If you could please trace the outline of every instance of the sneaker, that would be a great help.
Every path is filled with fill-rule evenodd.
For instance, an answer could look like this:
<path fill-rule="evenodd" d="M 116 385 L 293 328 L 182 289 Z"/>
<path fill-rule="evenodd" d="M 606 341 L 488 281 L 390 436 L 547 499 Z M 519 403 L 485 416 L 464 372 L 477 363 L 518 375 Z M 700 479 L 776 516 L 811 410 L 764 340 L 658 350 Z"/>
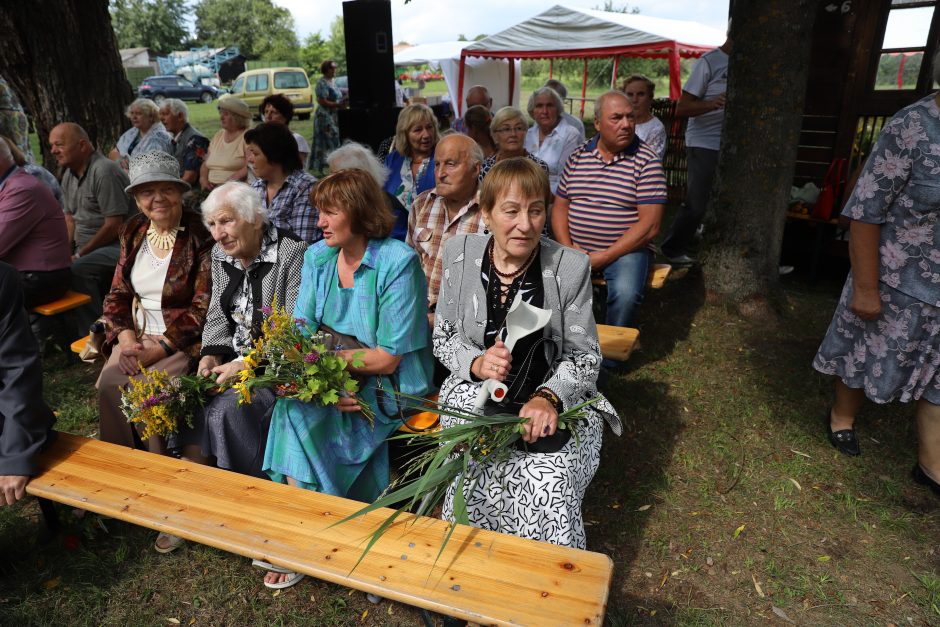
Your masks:
<path fill-rule="evenodd" d="M 695 259 L 686 254 L 685 254 L 674 257 L 666 256 L 666 259 L 672 264 L 676 266 L 685 266 L 697 264 L 699 262 Z"/>

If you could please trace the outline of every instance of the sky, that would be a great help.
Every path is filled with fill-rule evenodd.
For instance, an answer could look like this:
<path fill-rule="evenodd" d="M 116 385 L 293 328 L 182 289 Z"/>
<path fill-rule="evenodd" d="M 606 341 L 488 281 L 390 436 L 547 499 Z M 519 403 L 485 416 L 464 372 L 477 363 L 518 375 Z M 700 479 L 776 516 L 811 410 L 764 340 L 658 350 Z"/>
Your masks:
<path fill-rule="evenodd" d="M 406 41 L 413 44 L 421 44 L 454 41 L 462 34 L 471 39 L 480 34 L 492 35 L 540 13 L 556 4 L 589 9 L 603 6 L 603 0 L 567 0 L 560 2 L 541 0 L 412 0 L 407 4 L 402 0 L 392 0 L 392 30 L 395 43 Z M 626 2 L 614 0 L 614 7 L 626 5 L 639 8 L 641 14 L 654 17 L 695 21 L 723 30 L 726 26 L 729 0 L 641 0 Z M 274 4 L 289 9 L 294 17 L 296 30 L 301 43 L 309 33 L 319 32 L 328 39 L 330 23 L 342 12 L 342 0 L 274 0 Z"/>

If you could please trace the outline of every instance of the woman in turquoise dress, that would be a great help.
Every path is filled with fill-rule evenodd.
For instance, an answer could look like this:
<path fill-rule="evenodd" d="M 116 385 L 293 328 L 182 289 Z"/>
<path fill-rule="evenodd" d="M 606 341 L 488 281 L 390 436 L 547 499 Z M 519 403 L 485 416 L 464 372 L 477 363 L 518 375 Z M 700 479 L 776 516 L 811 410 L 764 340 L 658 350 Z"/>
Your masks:
<path fill-rule="evenodd" d="M 313 329 L 330 330 L 353 338 L 364 347 L 338 350 L 350 363 L 357 352 L 365 365 L 347 368 L 361 379 L 359 395 L 341 399 L 334 407 L 279 398 L 273 412 L 263 467 L 273 480 L 334 495 L 371 503 L 389 484 L 389 460 L 386 439 L 402 425 L 395 399 L 389 393 L 379 402 L 376 391 L 379 384 L 387 391 L 398 388 L 402 393 L 423 396 L 429 392 L 433 371 L 430 335 L 426 314 L 426 280 L 415 252 L 404 243 L 388 238 L 394 220 L 377 182 L 364 170 L 343 170 L 323 178 L 311 193 L 311 202 L 320 209 L 319 224 L 325 237 L 306 251 L 294 317 L 306 319 Z M 301 575 L 271 571 L 265 579 L 267 587 L 285 587 L 298 581 Z M 362 404 L 370 405 L 376 418 L 372 427 L 359 411 Z"/>
<path fill-rule="evenodd" d="M 332 60 L 327 60 L 321 63 L 320 69 L 322 76 L 315 82 L 315 95 L 318 105 L 314 118 L 314 124 L 313 145 L 310 157 L 309 169 L 319 172 L 325 170 L 327 166 L 326 159 L 327 155 L 340 146 L 340 139 L 338 121 L 338 110 L 346 106 L 345 99 L 334 81 L 337 64 Z"/>

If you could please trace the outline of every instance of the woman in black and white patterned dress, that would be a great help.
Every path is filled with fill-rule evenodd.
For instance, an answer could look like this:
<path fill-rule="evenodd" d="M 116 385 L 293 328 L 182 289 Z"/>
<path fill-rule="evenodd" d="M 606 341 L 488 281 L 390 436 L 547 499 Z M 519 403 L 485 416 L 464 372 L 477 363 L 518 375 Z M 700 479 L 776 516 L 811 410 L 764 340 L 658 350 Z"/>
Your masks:
<path fill-rule="evenodd" d="M 592 309 L 589 258 L 583 253 L 540 237 L 550 196 L 547 176 L 540 167 L 527 158 L 512 158 L 497 163 L 484 180 L 479 202 L 491 236 L 470 235 L 454 236 L 445 244 L 443 261 L 444 275 L 437 307 L 434 334 L 434 354 L 451 371 L 441 388 L 440 401 L 471 412 L 482 380 L 498 379 L 509 387 L 504 406 L 493 409 L 529 418 L 521 445 L 506 461 L 477 464 L 465 490 L 469 519 L 474 526 L 581 549 L 587 546 L 580 504 L 599 463 L 604 419 L 618 435 L 622 429 L 614 408 L 601 396 L 589 411 L 589 418 L 576 423 L 577 438 L 557 429 L 558 413 L 597 396 L 596 381 L 601 359 Z M 517 293 L 527 303 L 551 311 L 551 320 L 544 329 L 518 341 L 510 354 L 504 343 L 506 314 Z M 454 485 L 450 488 L 444 506 L 444 518 L 452 519 Z M 454 418 L 442 417 L 443 427 L 453 423 Z"/>

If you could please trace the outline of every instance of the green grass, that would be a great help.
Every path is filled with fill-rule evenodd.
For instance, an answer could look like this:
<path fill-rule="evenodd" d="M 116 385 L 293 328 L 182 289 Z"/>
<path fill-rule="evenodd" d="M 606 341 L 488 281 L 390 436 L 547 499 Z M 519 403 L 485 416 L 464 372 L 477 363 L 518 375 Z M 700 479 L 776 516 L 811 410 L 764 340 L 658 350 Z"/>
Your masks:
<path fill-rule="evenodd" d="M 619 411 L 625 428 L 621 438 L 605 432 L 602 461 L 583 505 L 590 549 L 610 555 L 616 567 L 608 605 L 608 625 L 703 625 L 782 624 L 774 606 L 799 625 L 940 625 L 940 511 L 936 497 L 907 477 L 917 447 L 912 406 L 866 405 L 858 421 L 864 454 L 858 458 L 841 457 L 824 438 L 822 417 L 831 399 L 832 380 L 815 374 L 809 365 L 830 318 L 841 283 L 836 277 L 811 285 L 798 275 L 787 277 L 788 314 L 776 322 L 751 322 L 707 302 L 700 274 L 677 272 L 664 288 L 649 294 L 640 314 L 642 347 L 631 356 L 628 371 L 607 385 L 606 392 Z M 104 531 L 92 521 L 69 521 L 65 537 L 74 536 L 79 544 L 40 543 L 43 532 L 34 500 L 0 510 L 0 625 L 167 625 L 170 618 L 197 625 L 238 624 L 419 625 L 417 611 L 396 603 L 368 604 L 360 593 L 310 579 L 276 597 L 261 587 L 260 574 L 244 559 L 192 544 L 167 557 L 152 552 L 153 532 L 109 520 Z M 46 361 L 46 399 L 59 414 L 59 428 L 88 435 L 95 432 L 94 366 L 67 364 L 58 355 Z"/>

